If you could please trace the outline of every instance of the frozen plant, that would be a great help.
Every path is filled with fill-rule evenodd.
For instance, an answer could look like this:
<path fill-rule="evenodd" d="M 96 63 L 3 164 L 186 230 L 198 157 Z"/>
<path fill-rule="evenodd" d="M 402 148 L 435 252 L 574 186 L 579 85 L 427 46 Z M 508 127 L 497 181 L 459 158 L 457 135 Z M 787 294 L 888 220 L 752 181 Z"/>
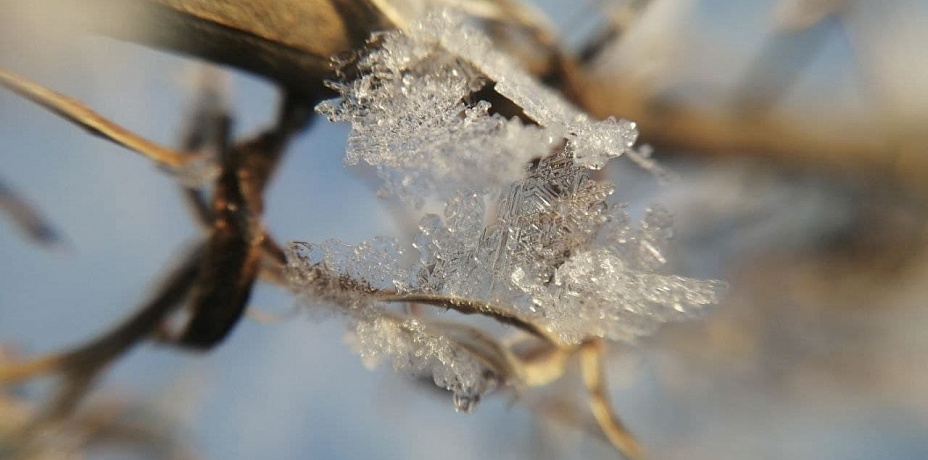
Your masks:
<path fill-rule="evenodd" d="M 614 158 L 625 156 L 646 169 L 661 172 L 644 147 L 634 147 L 638 133 L 634 122 L 616 119 L 596 120 L 542 85 L 494 47 L 488 38 L 456 14 L 445 9 L 410 25 L 398 21 L 390 31 L 377 33 L 353 59 L 343 60 L 342 79 L 328 84 L 340 97 L 315 106 L 328 119 L 352 124 L 345 163 L 371 165 L 383 180 L 382 196 L 393 196 L 420 214 L 425 204 L 444 203 L 443 213 L 419 215 L 418 231 L 408 246 L 382 236 L 354 246 L 338 241 L 278 245 L 262 222 L 265 188 L 290 139 L 306 127 L 329 68 L 319 69 L 312 86 L 286 94 L 273 127 L 237 143 L 233 137 L 231 117 L 220 104 L 201 100 L 198 120 L 177 151 L 143 139 L 68 98 L 1 69 L 0 83 L 92 132 L 146 156 L 177 175 L 206 233 L 136 313 L 95 339 L 62 353 L 0 366 L 0 384 L 17 382 L 44 374 L 57 374 L 64 384 L 34 425 L 47 430 L 70 413 L 106 366 L 148 337 L 181 347 L 204 350 L 221 343 L 243 315 L 257 278 L 287 286 L 311 310 L 344 317 L 357 350 L 369 366 L 389 359 L 396 369 L 428 378 L 451 393 L 457 410 L 470 412 L 487 392 L 548 384 L 564 374 L 568 360 L 579 355 L 592 412 L 604 436 L 625 456 L 639 458 L 641 451 L 609 405 L 601 365 L 606 341 L 632 342 L 665 322 L 690 318 L 717 302 L 721 283 L 663 274 L 664 250 L 672 235 L 670 215 L 660 207 L 651 208 L 640 223 L 633 222 L 613 195 L 614 186 L 592 175 Z M 490 318 L 509 330 L 429 312 L 430 308 Z"/>
<path fill-rule="evenodd" d="M 355 79 L 330 83 L 341 97 L 320 104 L 316 110 L 333 120 L 352 124 L 345 164 L 365 162 L 375 167 L 387 191 L 417 208 L 428 199 L 446 200 L 443 215 L 424 214 L 411 249 L 380 239 L 353 247 L 334 240 L 322 244 L 290 243 L 287 259 L 291 287 L 312 305 L 330 301 L 350 320 L 356 345 L 366 363 L 373 364 L 389 356 L 397 369 L 418 374 L 431 374 L 436 384 L 453 392 L 456 409 L 470 411 L 482 394 L 500 385 L 513 387 L 544 383 L 555 377 L 531 371 L 539 365 L 479 329 L 422 313 L 418 308 L 396 311 L 389 304 L 432 305 L 493 318 L 522 330 L 563 358 L 578 350 L 595 354 L 601 339 L 629 342 L 654 331 L 661 323 L 690 318 L 717 302 L 722 283 L 659 273 L 673 228 L 670 214 L 660 206 L 649 209 L 641 223 L 634 224 L 613 195 L 614 186 L 590 176 L 612 159 L 630 153 L 636 163 L 657 170 L 646 150 L 632 151 L 637 134 L 634 122 L 612 119 L 596 121 L 526 74 L 505 56 L 495 51 L 489 40 L 450 11 L 434 13 L 405 30 L 377 34 L 351 65 L 360 72 Z M 600 422 L 606 434 L 623 432 L 614 416 Z M 637 449 L 617 435 L 608 437 L 627 455 Z M 508 118 L 495 106 L 512 103 L 521 110 Z M 544 366 L 560 368 L 564 359 L 553 359 Z"/>

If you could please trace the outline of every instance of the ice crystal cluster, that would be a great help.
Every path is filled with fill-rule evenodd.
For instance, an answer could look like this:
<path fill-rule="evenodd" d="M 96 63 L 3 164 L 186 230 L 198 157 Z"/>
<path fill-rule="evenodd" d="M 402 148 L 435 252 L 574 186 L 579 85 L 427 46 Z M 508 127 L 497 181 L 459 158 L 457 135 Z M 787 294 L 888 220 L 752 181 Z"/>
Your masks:
<path fill-rule="evenodd" d="M 368 363 L 390 356 L 396 368 L 432 375 L 437 384 L 454 392 L 457 408 L 467 410 L 504 376 L 446 329 L 388 309 L 388 299 L 411 295 L 474 300 L 537 324 L 566 346 L 596 337 L 629 342 L 652 331 L 661 323 L 690 317 L 717 301 L 720 283 L 660 274 L 666 246 L 672 235 L 670 214 L 658 206 L 648 210 L 641 222 L 633 222 L 612 196 L 614 185 L 593 179 L 590 171 L 602 168 L 608 160 L 631 152 L 637 133 L 634 123 L 621 119 L 594 120 L 533 79 L 493 48 L 489 40 L 448 11 L 432 14 L 408 30 L 382 33 L 372 39 L 371 49 L 352 63 L 357 78 L 331 84 L 341 96 L 316 108 L 331 120 L 351 123 L 346 164 L 363 161 L 376 168 L 388 192 L 417 206 L 426 198 L 446 200 L 443 215 L 425 214 L 411 248 L 400 248 L 394 240 L 378 239 L 354 247 L 332 240 L 320 244 L 292 243 L 288 257 L 290 281 L 309 303 L 330 303 L 352 320 L 359 351 Z M 489 89 L 521 109 L 519 117 L 505 118 L 479 96 Z"/>

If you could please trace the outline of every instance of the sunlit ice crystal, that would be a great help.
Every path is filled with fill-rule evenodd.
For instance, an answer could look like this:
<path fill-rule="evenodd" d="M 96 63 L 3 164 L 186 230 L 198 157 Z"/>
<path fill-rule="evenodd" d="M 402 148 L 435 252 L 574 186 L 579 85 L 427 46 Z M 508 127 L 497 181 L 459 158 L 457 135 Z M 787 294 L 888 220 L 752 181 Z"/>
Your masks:
<path fill-rule="evenodd" d="M 592 169 L 601 169 L 611 159 L 619 156 L 628 151 L 634 144 L 639 134 L 635 123 L 627 120 L 610 117 L 602 121 L 590 121 L 573 125 L 569 134 L 567 148 L 568 152 L 579 165 Z"/>
<path fill-rule="evenodd" d="M 320 104 L 317 110 L 333 121 L 348 121 L 352 126 L 345 160 L 348 165 L 362 161 L 377 167 L 378 174 L 385 179 L 385 192 L 418 204 L 425 195 L 449 196 L 457 188 L 491 188 L 508 182 L 522 175 L 524 164 L 534 156 L 544 154 L 553 140 L 541 128 L 489 113 L 490 105 L 487 101 L 469 101 L 471 96 L 486 84 L 485 76 L 471 65 L 434 42 L 393 32 L 379 36 L 380 45 L 357 63 L 362 76 L 353 82 L 332 84 L 342 98 Z"/>
<path fill-rule="evenodd" d="M 469 412 L 474 409 L 481 396 L 495 387 L 496 383 L 493 373 L 485 367 L 472 355 L 462 347 L 447 337 L 431 333 L 425 324 L 415 319 L 402 320 L 392 317 L 382 315 L 359 321 L 356 326 L 355 341 L 358 352 L 367 366 L 372 367 L 385 359 L 391 360 L 396 370 L 417 375 L 430 375 L 437 386 L 452 391 L 455 410 Z"/>
<path fill-rule="evenodd" d="M 347 275 L 356 279 L 365 280 L 371 288 L 384 290 L 396 288 L 399 281 L 401 283 L 403 271 L 399 265 L 404 252 L 399 246 L 396 239 L 378 236 L 370 240 L 365 241 L 354 247 L 347 266 Z"/>
<path fill-rule="evenodd" d="M 446 49 L 474 66 L 489 80 L 495 82 L 494 89 L 520 107 L 527 116 L 548 130 L 551 137 L 566 137 L 568 141 L 568 153 L 582 166 L 592 169 L 601 169 L 609 159 L 617 157 L 629 150 L 634 144 L 638 134 L 635 122 L 611 117 L 601 121 L 592 119 L 557 93 L 541 84 L 521 69 L 510 59 L 495 49 L 491 41 L 479 31 L 465 23 L 463 17 L 442 9 L 428 16 L 412 30 L 412 34 L 423 39 L 437 41 Z"/>
<path fill-rule="evenodd" d="M 563 154 L 557 154 L 541 159 L 525 179 L 514 183 L 499 202 L 500 221 L 508 227 L 507 251 L 514 262 L 524 267 L 540 263 L 548 267 L 537 274 L 545 278 L 550 277 L 550 271 L 572 251 L 589 243 L 607 219 L 605 199 L 613 192 L 610 185 L 592 180 L 587 172 Z"/>
<path fill-rule="evenodd" d="M 383 180 L 385 192 L 416 203 L 428 198 L 447 202 L 443 213 L 423 215 L 413 245 L 416 256 L 404 261 L 403 250 L 389 240 L 374 240 L 352 247 L 329 242 L 299 250 L 289 268 L 291 278 L 315 294 L 348 304 L 362 356 L 369 364 L 388 357 L 398 369 L 432 377 L 438 386 L 452 390 L 457 410 L 468 411 L 493 384 L 484 367 L 458 343 L 427 327 L 427 323 L 387 313 L 386 307 L 363 296 L 391 289 L 486 302 L 524 315 L 572 344 L 595 337 L 628 342 L 651 332 L 662 323 L 694 317 L 718 300 L 723 284 L 657 273 L 665 264 L 672 231 L 671 215 L 658 205 L 649 209 L 640 223 L 633 223 L 621 207 L 610 201 L 614 185 L 592 179 L 590 170 L 601 169 L 609 159 L 624 155 L 653 171 L 653 160 L 633 148 L 639 131 L 633 122 L 617 119 L 595 120 L 537 81 L 496 50 L 488 38 L 453 14 L 440 12 L 404 32 L 386 32 L 375 37 L 376 45 L 357 61 L 358 79 L 331 84 L 341 97 L 321 104 L 317 110 L 333 120 L 351 123 L 346 164 L 371 164 Z M 490 89 L 522 109 L 519 118 L 507 119 L 495 114 L 492 106 L 476 94 Z"/>
<path fill-rule="evenodd" d="M 646 209 L 645 215 L 639 224 L 633 224 L 629 216 L 622 210 L 614 207 L 610 219 L 603 227 L 598 236 L 598 244 L 608 247 L 619 255 L 629 268 L 645 272 L 652 272 L 663 266 L 667 261 L 667 253 L 673 233 L 673 219 L 671 213 L 661 205 L 654 205 Z"/>
<path fill-rule="evenodd" d="M 650 334 L 662 323 L 690 318 L 697 315 L 706 308 L 716 304 L 724 287 L 724 283 L 630 270 L 618 254 L 606 248 L 575 253 L 557 270 L 554 283 L 548 286 L 546 316 L 552 328 L 567 342 L 577 342 L 591 336 L 623 341 L 634 341 L 637 337 Z"/>
<path fill-rule="evenodd" d="M 426 215 L 420 223 L 420 232 L 413 245 L 419 253 L 420 266 L 414 269 L 419 283 L 419 288 L 427 292 L 442 293 L 461 296 L 475 295 L 489 273 L 480 265 L 478 257 L 481 241 L 485 228 L 483 223 L 486 212 L 484 197 L 482 193 L 471 191 L 459 191 L 445 204 L 444 219 L 435 215 Z"/>

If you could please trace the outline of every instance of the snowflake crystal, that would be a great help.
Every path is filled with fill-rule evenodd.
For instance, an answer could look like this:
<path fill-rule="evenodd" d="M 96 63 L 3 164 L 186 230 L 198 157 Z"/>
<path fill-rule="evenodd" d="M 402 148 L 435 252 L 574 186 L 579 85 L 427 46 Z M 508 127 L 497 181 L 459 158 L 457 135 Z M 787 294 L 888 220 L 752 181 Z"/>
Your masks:
<path fill-rule="evenodd" d="M 396 370 L 418 375 L 431 375 L 436 385 L 452 392 L 455 409 L 464 412 L 469 412 L 473 410 L 483 394 L 493 389 L 497 383 L 491 372 L 469 353 L 444 336 L 432 334 L 416 319 L 397 321 L 385 316 L 379 316 L 369 320 L 358 322 L 355 332 L 355 341 L 358 352 L 367 366 L 373 369 L 383 358 L 390 358 Z"/>
<path fill-rule="evenodd" d="M 306 303 L 331 302 L 352 321 L 357 348 L 367 364 L 391 357 L 395 368 L 419 375 L 430 373 L 437 385 L 453 391 L 456 408 L 467 411 L 499 381 L 500 375 L 437 324 L 388 310 L 384 297 L 412 294 L 472 300 L 492 305 L 541 326 L 566 345 L 597 338 L 632 342 L 665 322 L 688 319 L 717 302 L 723 284 L 660 273 L 672 231 L 672 216 L 658 205 L 648 210 L 640 223 L 633 223 L 621 205 L 612 200 L 614 185 L 593 179 L 589 172 L 624 154 L 646 169 L 661 172 L 644 147 L 633 150 L 638 133 L 634 122 L 612 119 L 594 120 L 533 79 L 495 49 L 489 39 L 451 12 L 432 13 L 405 31 L 376 34 L 367 53 L 352 62 L 359 74 L 354 80 L 330 83 L 341 96 L 316 107 L 328 119 L 352 124 L 345 163 L 374 165 L 389 192 L 416 205 L 431 197 L 445 201 L 444 213 L 423 215 L 410 252 L 392 240 L 380 238 L 352 247 L 332 239 L 322 244 L 292 243 L 287 254 L 289 282 Z M 481 94 L 489 89 L 522 109 L 520 117 L 503 118 Z"/>

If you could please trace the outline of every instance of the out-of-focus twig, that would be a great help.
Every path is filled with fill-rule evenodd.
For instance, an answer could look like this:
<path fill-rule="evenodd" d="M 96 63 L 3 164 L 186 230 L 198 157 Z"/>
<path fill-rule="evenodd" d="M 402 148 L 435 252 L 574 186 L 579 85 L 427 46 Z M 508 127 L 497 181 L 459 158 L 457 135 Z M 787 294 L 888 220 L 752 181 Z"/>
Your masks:
<path fill-rule="evenodd" d="M 312 94 L 322 90 L 321 79 L 335 76 L 330 57 L 363 45 L 372 32 L 391 26 L 388 18 L 380 12 L 376 2 L 364 0 L 255 0 L 246 2 L 223 0 L 134 0 L 114 2 L 107 0 L 79 1 L 88 5 L 84 25 L 90 30 L 117 38 L 180 52 L 261 75 L 281 84 L 295 94 Z"/>
<path fill-rule="evenodd" d="M 842 126 L 840 120 L 825 120 L 811 121 L 776 113 L 754 116 L 733 114 L 683 106 L 657 106 L 641 95 L 648 93 L 635 85 L 628 85 L 612 76 L 586 74 L 577 86 L 585 89 L 584 105 L 594 114 L 601 117 L 613 115 L 635 120 L 639 127 L 641 141 L 653 144 L 657 148 L 714 157 L 735 157 L 754 156 L 774 160 L 786 165 L 817 168 L 834 172 L 850 172 L 895 181 L 916 192 L 928 192 L 928 155 L 922 155 L 918 146 L 928 145 L 924 132 L 909 131 L 908 137 L 890 139 L 890 133 L 874 124 L 863 130 L 850 125 Z M 884 121 L 888 124 L 916 125 L 916 120 Z"/>
<path fill-rule="evenodd" d="M 98 375 L 107 365 L 144 339 L 152 335 L 167 317 L 187 295 L 198 271 L 203 250 L 202 245 L 187 253 L 183 262 L 170 274 L 154 297 L 132 316 L 108 332 L 82 346 L 72 350 L 20 362 L 0 364 L 0 385 L 8 384 L 46 374 L 58 373 L 62 378 L 60 390 L 44 414 L 36 421 L 37 425 L 63 417 L 71 411 L 92 384 Z"/>
<path fill-rule="evenodd" d="M 642 448 L 616 415 L 610 403 L 602 367 L 602 357 L 605 345 L 600 341 L 593 341 L 584 345 L 581 350 L 582 374 L 586 385 L 590 393 L 589 400 L 591 410 L 605 436 L 619 452 L 631 460 L 641 460 L 645 456 Z"/>
<path fill-rule="evenodd" d="M 189 156 L 157 144 L 133 133 L 93 111 L 78 101 L 48 89 L 21 76 L 0 68 L 0 84 L 60 116 L 91 133 L 143 155 L 159 164 L 173 168 L 182 166 L 189 160 Z"/>
<path fill-rule="evenodd" d="M 630 0 L 621 2 L 608 13 L 608 21 L 606 27 L 584 45 L 577 53 L 577 60 L 582 63 L 590 63 L 608 47 L 621 38 L 625 33 L 647 9 L 653 0 Z"/>
<path fill-rule="evenodd" d="M 33 241 L 44 246 L 50 246 L 61 242 L 60 234 L 47 219 L 32 205 L 0 179 L 0 210 L 28 237 Z"/>

